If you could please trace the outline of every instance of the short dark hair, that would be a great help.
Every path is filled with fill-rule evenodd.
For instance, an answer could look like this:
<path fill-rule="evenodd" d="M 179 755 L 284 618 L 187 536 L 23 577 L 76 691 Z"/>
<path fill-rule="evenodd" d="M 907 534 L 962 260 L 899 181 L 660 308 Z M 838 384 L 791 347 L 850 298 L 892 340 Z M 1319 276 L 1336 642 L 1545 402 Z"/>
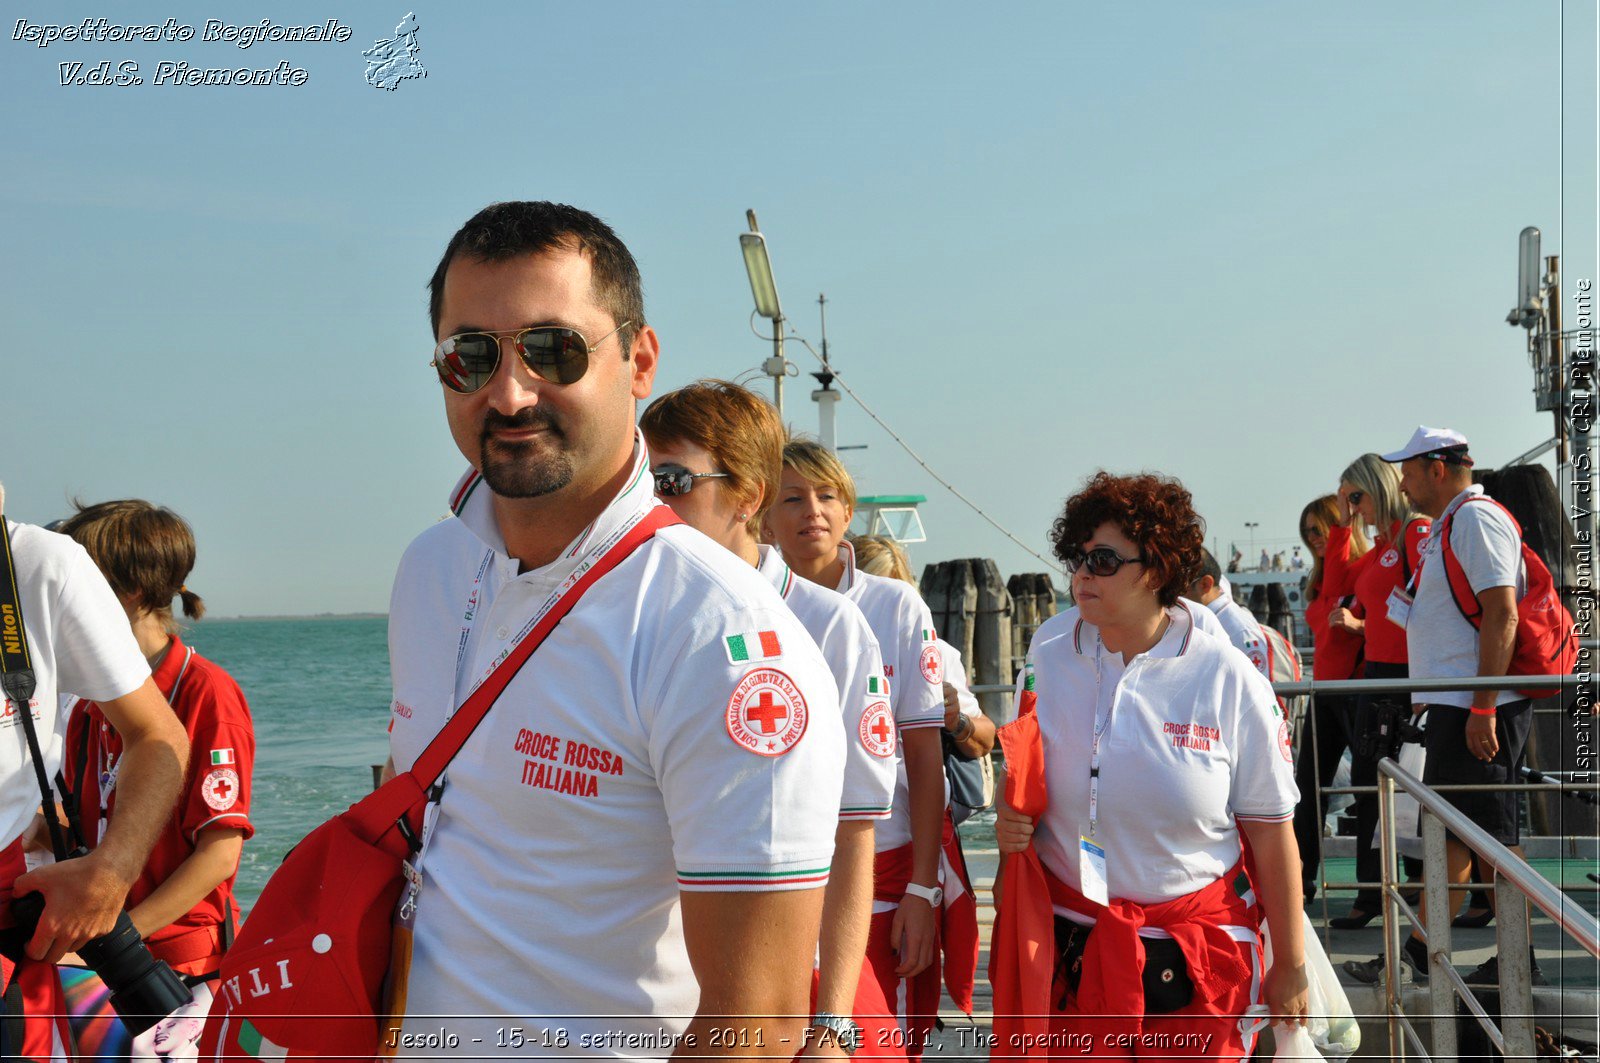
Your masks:
<path fill-rule="evenodd" d="M 1156 575 L 1155 591 L 1161 606 L 1172 606 L 1198 575 L 1204 536 L 1204 522 L 1193 509 L 1191 494 L 1177 479 L 1149 473 L 1119 477 L 1101 470 L 1066 502 L 1062 513 L 1052 525 L 1051 538 L 1056 557 L 1065 563 L 1102 524 L 1110 522 L 1138 546 L 1148 570 Z"/>
<path fill-rule="evenodd" d="M 645 324 L 642 284 L 637 264 L 626 246 L 607 224 L 594 215 L 574 207 L 543 201 L 512 201 L 492 204 L 478 212 L 454 234 L 429 282 L 431 326 L 436 337 L 440 326 L 445 278 L 449 265 L 458 255 L 492 263 L 558 250 L 574 250 L 589 256 L 594 300 L 611 314 L 616 325 L 628 324 L 617 333 L 625 361 L 630 356 L 632 339 Z"/>
<path fill-rule="evenodd" d="M 1192 578 L 1191 583 L 1197 582 L 1205 576 L 1210 576 L 1216 584 L 1220 584 L 1222 576 L 1222 571 L 1216 559 L 1209 549 L 1202 546 L 1200 552 L 1200 566 Z"/>

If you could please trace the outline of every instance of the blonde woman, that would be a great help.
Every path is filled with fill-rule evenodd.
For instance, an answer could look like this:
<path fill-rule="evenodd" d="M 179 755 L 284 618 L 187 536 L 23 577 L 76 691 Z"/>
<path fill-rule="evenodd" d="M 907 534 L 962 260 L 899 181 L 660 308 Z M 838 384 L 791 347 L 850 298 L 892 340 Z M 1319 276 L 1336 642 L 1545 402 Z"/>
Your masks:
<path fill-rule="evenodd" d="M 1355 600 L 1350 606 L 1335 607 L 1329 615 L 1329 627 L 1362 637 L 1363 678 L 1402 679 L 1409 674 L 1405 629 L 1390 616 L 1391 609 L 1400 609 L 1406 586 L 1420 564 L 1421 550 L 1430 533 L 1431 521 L 1416 510 L 1401 490 L 1398 470 L 1374 452 L 1359 456 L 1341 473 L 1338 491 L 1341 523 L 1330 530 L 1323 578 L 1337 585 L 1349 581 Z M 1352 733 L 1352 785 L 1375 786 L 1377 760 L 1394 753 L 1392 746 L 1396 723 L 1410 721 L 1409 696 L 1391 693 L 1359 696 Z M 1380 873 L 1379 855 L 1372 842 L 1378 816 L 1376 795 L 1368 794 L 1356 797 L 1357 880 L 1376 881 Z M 1337 928 L 1359 928 L 1380 914 L 1380 899 L 1376 890 L 1364 890 L 1358 895 L 1349 914 L 1330 921 Z M 1346 543 L 1357 524 L 1374 529 L 1374 547 L 1355 561 L 1347 561 Z"/>
<path fill-rule="evenodd" d="M 916 591 L 905 583 L 861 571 L 846 533 L 854 513 L 854 480 L 832 451 L 812 440 L 791 440 L 785 447 L 780 490 L 766 517 L 766 528 L 787 563 L 799 576 L 850 597 L 865 615 L 883 652 L 901 771 L 892 814 L 877 827 L 873 914 L 867 956 L 887 1000 L 898 1007 L 908 1057 L 919 1059 L 937 1016 L 939 998 L 938 917 L 943 901 L 940 860 L 945 800 L 940 728 L 945 720 L 943 659 L 935 641 L 931 614 Z"/>

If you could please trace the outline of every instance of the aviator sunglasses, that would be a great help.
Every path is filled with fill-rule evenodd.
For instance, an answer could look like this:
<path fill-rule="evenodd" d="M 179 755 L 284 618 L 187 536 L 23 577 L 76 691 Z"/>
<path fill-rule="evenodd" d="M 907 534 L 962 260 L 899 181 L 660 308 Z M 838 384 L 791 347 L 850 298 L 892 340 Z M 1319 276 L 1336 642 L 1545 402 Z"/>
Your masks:
<path fill-rule="evenodd" d="M 1122 557 L 1109 547 L 1096 547 L 1086 552 L 1080 549 L 1073 551 L 1063 559 L 1069 574 L 1075 573 L 1080 567 L 1086 569 L 1090 574 L 1101 577 L 1109 577 L 1118 572 L 1123 565 L 1133 563 L 1146 563 L 1146 559 L 1142 556 L 1131 558 Z"/>
<path fill-rule="evenodd" d="M 633 323 L 628 320 L 592 345 L 577 330 L 562 326 L 541 326 L 494 332 L 465 332 L 447 337 L 436 346 L 432 363 L 444 386 L 459 394 L 470 394 L 482 388 L 492 379 L 500 363 L 502 338 L 510 338 L 524 365 L 542 380 L 561 385 L 574 384 L 586 374 L 591 354 L 609 338 Z"/>
<path fill-rule="evenodd" d="M 664 497 L 687 495 L 693 488 L 696 480 L 712 478 L 726 478 L 730 475 L 724 472 L 694 473 L 677 464 L 666 463 L 651 469 L 651 474 L 654 479 L 657 494 Z"/>

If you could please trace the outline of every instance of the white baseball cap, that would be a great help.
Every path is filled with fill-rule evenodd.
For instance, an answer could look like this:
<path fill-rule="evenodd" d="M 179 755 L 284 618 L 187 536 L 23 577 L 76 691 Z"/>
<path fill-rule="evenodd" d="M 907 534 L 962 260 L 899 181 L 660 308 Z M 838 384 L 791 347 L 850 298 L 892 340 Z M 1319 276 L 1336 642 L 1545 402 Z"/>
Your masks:
<path fill-rule="evenodd" d="M 1465 436 L 1453 429 L 1418 426 L 1408 443 L 1399 450 L 1381 455 L 1384 461 L 1395 463 L 1418 457 L 1426 457 L 1450 463 L 1470 467 L 1474 464 L 1468 453 L 1468 442 Z"/>

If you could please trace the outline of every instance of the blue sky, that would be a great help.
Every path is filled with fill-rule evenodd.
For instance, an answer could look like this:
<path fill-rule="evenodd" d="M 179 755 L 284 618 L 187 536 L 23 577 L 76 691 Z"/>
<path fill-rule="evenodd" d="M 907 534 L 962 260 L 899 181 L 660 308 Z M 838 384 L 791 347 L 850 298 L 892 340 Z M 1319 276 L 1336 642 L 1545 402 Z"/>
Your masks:
<path fill-rule="evenodd" d="M 1567 290 L 1596 271 L 1595 4 L 1560 3 L 795 3 L 428 3 L 415 7 L 425 77 L 384 92 L 364 84 L 362 50 L 391 33 L 406 4 L 8 4 L 0 45 L 7 167 L 0 174 L 1 304 L 10 327 L 0 394 L 0 469 L 11 517 L 40 522 L 66 513 L 68 498 L 147 497 L 181 511 L 197 528 L 201 560 L 190 583 L 219 615 L 381 610 L 403 545 L 440 514 L 459 469 L 431 371 L 424 285 L 450 233 L 477 208 L 500 198 L 550 198 L 579 204 L 609 220 L 639 258 L 664 357 L 658 392 L 700 377 L 748 374 L 769 351 L 749 328 L 750 298 L 736 241 L 747 207 L 758 211 L 794 328 L 817 341 L 816 294 L 827 292 L 830 348 L 842 375 L 945 477 L 1040 552 L 1059 502 L 1094 469 L 1160 469 L 1185 480 L 1219 542 L 1292 544 L 1299 509 L 1361 452 L 1399 446 L 1418 422 L 1461 428 L 1484 464 L 1499 464 L 1550 436 L 1550 417 L 1535 412 L 1521 334 L 1502 323 L 1514 299 L 1517 232 L 1532 223 L 1562 258 Z M 991 555 L 1006 573 L 1040 568 L 944 491 L 846 399 L 838 433 L 866 493 L 924 492 L 929 536 L 914 561 Z M 113 21 L 318 23 L 336 17 L 353 31 L 348 43 L 35 43 L 12 40 L 16 20 L 63 24 L 102 15 Z M 300 87 L 154 86 L 159 61 L 306 69 Z M 143 86 L 60 86 L 58 63 L 138 62 Z M 809 377 L 786 388 L 788 419 L 814 429 Z M 815 367 L 798 343 L 788 353 L 803 373 Z"/>

